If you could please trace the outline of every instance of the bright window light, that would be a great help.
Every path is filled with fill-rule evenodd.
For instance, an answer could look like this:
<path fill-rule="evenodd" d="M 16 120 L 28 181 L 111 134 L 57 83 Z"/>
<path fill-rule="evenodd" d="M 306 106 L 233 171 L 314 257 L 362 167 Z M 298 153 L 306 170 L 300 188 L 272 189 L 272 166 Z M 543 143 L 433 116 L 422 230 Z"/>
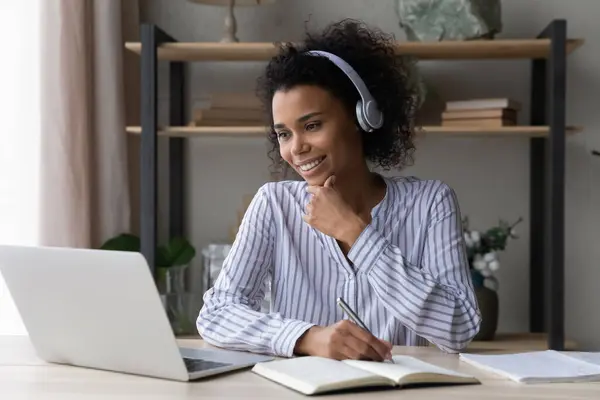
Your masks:
<path fill-rule="evenodd" d="M 41 70 L 39 52 L 39 0 L 0 1 L 0 37 L 4 37 L 2 61 L 0 63 L 0 235 L 0 244 L 38 245 L 38 197 L 40 124 L 39 99 L 39 75 Z M 0 274 L 0 334 L 28 334 L 3 279 Z"/>

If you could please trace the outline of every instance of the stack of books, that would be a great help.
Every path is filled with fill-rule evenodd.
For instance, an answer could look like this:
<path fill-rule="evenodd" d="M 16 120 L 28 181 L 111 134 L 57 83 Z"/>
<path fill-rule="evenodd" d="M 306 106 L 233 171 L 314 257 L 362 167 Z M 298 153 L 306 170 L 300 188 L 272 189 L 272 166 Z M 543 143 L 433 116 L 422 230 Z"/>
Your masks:
<path fill-rule="evenodd" d="M 255 95 L 247 93 L 214 93 L 204 99 L 201 106 L 194 109 L 192 119 L 189 126 L 263 126 L 265 122 L 264 114 L 259 100 Z"/>
<path fill-rule="evenodd" d="M 442 126 L 457 127 L 463 126 L 490 127 L 513 126 L 517 124 L 517 114 L 521 107 L 520 103 L 510 99 L 473 99 L 471 100 L 453 101 L 447 102 L 445 110 L 442 114 Z"/>

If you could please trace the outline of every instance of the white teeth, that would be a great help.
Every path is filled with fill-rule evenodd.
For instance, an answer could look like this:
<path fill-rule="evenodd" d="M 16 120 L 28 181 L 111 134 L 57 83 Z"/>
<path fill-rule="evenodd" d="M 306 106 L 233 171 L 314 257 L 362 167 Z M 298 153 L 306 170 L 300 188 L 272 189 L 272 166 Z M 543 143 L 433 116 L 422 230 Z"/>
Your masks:
<path fill-rule="evenodd" d="M 302 171 L 306 172 L 311 170 L 317 166 L 322 162 L 324 158 L 320 158 L 320 159 L 314 161 L 306 164 L 301 165 L 300 168 Z"/>

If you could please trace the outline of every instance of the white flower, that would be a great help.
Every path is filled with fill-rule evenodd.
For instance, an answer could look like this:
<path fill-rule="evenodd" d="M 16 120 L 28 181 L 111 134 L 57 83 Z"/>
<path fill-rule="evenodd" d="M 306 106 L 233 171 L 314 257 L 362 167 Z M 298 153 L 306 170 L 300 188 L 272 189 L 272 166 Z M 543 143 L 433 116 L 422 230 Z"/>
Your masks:
<path fill-rule="evenodd" d="M 477 231 L 472 231 L 471 234 L 471 240 L 475 243 L 479 243 L 481 236 L 479 232 Z"/>
<path fill-rule="evenodd" d="M 482 276 L 486 277 L 490 277 L 492 274 L 492 273 L 488 268 L 484 267 L 483 269 L 479 270 Z"/>
<path fill-rule="evenodd" d="M 474 243 L 473 242 L 469 234 L 470 233 L 465 232 L 464 235 L 465 243 L 467 247 L 472 247 Z"/>
<path fill-rule="evenodd" d="M 496 260 L 497 259 L 496 254 L 495 252 L 489 252 L 484 255 L 483 258 L 487 263 L 490 263 Z"/>
<path fill-rule="evenodd" d="M 488 268 L 492 271 L 496 271 L 500 268 L 500 264 L 498 260 L 493 260 L 488 264 Z"/>
<path fill-rule="evenodd" d="M 479 271 L 483 271 L 482 270 L 487 268 L 487 264 L 484 260 L 480 259 L 478 260 L 474 260 L 473 265 L 474 268 Z"/>
<path fill-rule="evenodd" d="M 517 230 L 514 228 L 513 227 L 510 231 L 510 236 L 514 237 L 512 238 L 517 238 L 518 236 Z"/>

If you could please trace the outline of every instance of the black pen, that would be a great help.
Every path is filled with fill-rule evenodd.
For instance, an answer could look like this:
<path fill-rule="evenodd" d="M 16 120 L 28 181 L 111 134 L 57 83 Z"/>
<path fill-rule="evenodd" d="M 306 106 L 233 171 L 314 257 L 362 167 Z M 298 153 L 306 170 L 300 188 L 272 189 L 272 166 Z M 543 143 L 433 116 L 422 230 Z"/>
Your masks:
<path fill-rule="evenodd" d="M 371 334 L 372 334 L 370 331 L 358 316 L 343 299 L 344 298 L 338 297 L 337 299 L 337 303 L 342 310 L 350 317 L 350 319 L 360 327 Z M 394 363 L 393 359 L 389 360 L 393 363 Z"/>

